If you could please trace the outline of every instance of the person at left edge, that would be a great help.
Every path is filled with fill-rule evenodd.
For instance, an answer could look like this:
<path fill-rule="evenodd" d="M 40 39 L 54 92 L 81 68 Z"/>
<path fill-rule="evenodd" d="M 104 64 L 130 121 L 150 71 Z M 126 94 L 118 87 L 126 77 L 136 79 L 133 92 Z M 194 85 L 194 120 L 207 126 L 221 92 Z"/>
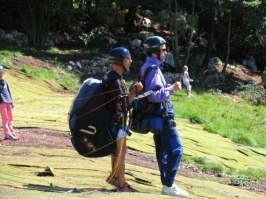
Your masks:
<path fill-rule="evenodd" d="M 107 101 L 113 99 L 117 96 L 125 96 L 127 97 L 122 99 L 125 103 L 126 107 L 129 106 L 132 101 L 136 95 L 136 93 L 142 90 L 143 88 L 142 84 L 138 82 L 133 85 L 135 85 L 128 95 L 126 95 L 126 87 L 125 82 L 122 75 L 129 69 L 132 62 L 131 55 L 128 49 L 122 47 L 118 47 L 113 49 L 109 53 L 110 57 L 108 58 L 107 62 L 113 64 L 112 70 L 107 73 L 107 76 L 114 76 L 118 77 L 114 80 L 112 80 L 108 83 L 106 91 L 107 92 L 106 96 Z M 115 130 L 117 133 L 117 145 L 116 149 L 115 154 L 111 155 L 111 159 L 112 171 L 110 175 L 106 180 L 109 183 L 117 187 L 117 191 L 122 192 L 138 192 L 130 186 L 125 180 L 125 167 L 126 145 L 126 137 L 128 136 L 128 132 L 124 121 L 127 121 L 127 115 L 123 114 L 118 121 Z M 117 98 L 106 105 L 111 112 L 115 113 L 123 111 L 123 108 L 120 100 Z M 114 92 L 108 92 L 109 91 L 116 91 Z"/>
<path fill-rule="evenodd" d="M 9 140 L 17 140 L 20 138 L 16 136 L 16 135 L 13 128 L 13 117 L 12 108 L 14 108 L 14 105 L 11 93 L 9 87 L 8 82 L 5 80 L 4 75 L 5 71 L 4 67 L 0 65 L 0 112 L 2 120 L 2 124 L 4 135 L 4 139 Z"/>

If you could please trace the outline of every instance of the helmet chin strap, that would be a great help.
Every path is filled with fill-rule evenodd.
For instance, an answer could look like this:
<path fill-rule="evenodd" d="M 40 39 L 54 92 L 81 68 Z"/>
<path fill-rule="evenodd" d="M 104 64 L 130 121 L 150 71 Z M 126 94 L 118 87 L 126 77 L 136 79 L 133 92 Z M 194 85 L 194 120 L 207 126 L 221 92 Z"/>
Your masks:
<path fill-rule="evenodd" d="M 127 70 L 123 64 L 122 67 L 124 69 L 124 73 L 128 70 L 128 68 Z"/>
<path fill-rule="evenodd" d="M 162 61 L 160 58 L 160 52 L 159 54 L 155 54 L 157 55 L 157 59 L 161 61 Z"/>

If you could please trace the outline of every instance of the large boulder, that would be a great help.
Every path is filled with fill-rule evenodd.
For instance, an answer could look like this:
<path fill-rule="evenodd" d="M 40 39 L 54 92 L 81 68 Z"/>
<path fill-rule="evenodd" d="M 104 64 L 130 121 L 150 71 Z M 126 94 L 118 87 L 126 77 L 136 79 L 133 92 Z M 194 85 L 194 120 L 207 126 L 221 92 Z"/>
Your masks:
<path fill-rule="evenodd" d="M 242 62 L 243 65 L 253 69 L 253 70 L 257 70 L 257 66 L 255 60 L 253 56 L 247 56 L 247 59 L 243 59 Z"/>
<path fill-rule="evenodd" d="M 220 59 L 218 57 L 214 57 L 210 59 L 208 65 L 208 69 L 215 69 L 217 67 L 222 67 L 222 63 Z"/>

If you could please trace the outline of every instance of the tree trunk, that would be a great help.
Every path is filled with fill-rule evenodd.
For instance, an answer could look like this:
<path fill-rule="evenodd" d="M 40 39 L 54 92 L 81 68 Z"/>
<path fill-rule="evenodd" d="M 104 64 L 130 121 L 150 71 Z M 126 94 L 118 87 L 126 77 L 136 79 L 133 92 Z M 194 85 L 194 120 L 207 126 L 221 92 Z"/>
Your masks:
<path fill-rule="evenodd" d="M 131 6 L 129 9 L 129 10 L 125 17 L 126 22 L 125 31 L 127 33 L 128 33 L 132 30 L 131 29 L 133 26 L 134 21 L 137 10 L 137 7 L 135 6 Z"/>
<path fill-rule="evenodd" d="M 228 61 L 229 63 L 230 48 L 230 44 L 231 28 L 231 22 L 232 14 L 232 10 L 230 7 L 228 19 L 229 21 L 228 26 L 228 30 L 227 45 L 227 53 L 225 62 L 222 72 L 225 73 L 227 67 Z"/>
<path fill-rule="evenodd" d="M 168 8 L 169 12 L 169 23 L 170 29 L 171 41 L 172 53 L 173 51 L 174 65 L 175 69 L 177 69 L 177 62 L 176 57 L 174 51 L 175 53 L 175 49 L 174 42 L 175 44 L 173 36 L 173 32 L 174 26 L 173 28 L 173 23 L 171 23 L 171 19 L 173 18 L 173 14 L 171 9 L 171 5 L 173 0 L 169 0 Z"/>
<path fill-rule="evenodd" d="M 29 9 L 30 19 L 31 19 L 29 25 L 27 27 L 29 38 L 29 43 L 35 45 L 33 46 L 37 45 L 37 34 L 36 21 L 36 17 L 35 13 L 33 9 L 34 9 L 32 5 L 32 2 L 27 1 L 28 9 Z M 27 19 L 25 19 L 25 24 L 27 23 Z M 21 16 L 23 16 L 22 14 Z"/>
<path fill-rule="evenodd" d="M 178 70 L 179 62 L 179 50 L 178 41 L 178 37 L 176 25 L 175 26 L 175 52 L 176 62 L 175 67 L 176 65 L 176 71 L 180 71 Z M 174 21 L 175 23 L 173 24 L 176 24 L 177 14 L 177 0 L 175 0 L 175 18 L 174 16 L 175 21 Z"/>
<path fill-rule="evenodd" d="M 211 57 L 213 45 L 214 39 L 214 24 L 215 26 L 214 21 L 215 15 L 212 11 L 213 16 L 212 14 L 211 19 L 211 27 L 210 32 L 209 43 L 208 43 L 206 55 L 202 64 L 202 68 L 207 68 L 208 63 Z"/>
<path fill-rule="evenodd" d="M 186 56 L 184 63 L 184 65 L 187 65 L 190 55 L 191 45 L 193 33 L 193 29 L 192 27 L 188 28 L 190 29 L 189 38 L 188 46 Z M 194 10 L 195 6 L 195 1 L 197 0 L 193 0 L 192 11 L 192 16 L 194 20 L 195 14 Z"/>

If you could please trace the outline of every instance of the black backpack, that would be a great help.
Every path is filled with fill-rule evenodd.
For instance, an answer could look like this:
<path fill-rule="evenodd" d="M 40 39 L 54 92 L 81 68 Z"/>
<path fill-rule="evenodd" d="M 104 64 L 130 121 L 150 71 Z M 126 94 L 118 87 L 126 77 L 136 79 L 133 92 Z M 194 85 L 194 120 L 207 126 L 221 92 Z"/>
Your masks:
<path fill-rule="evenodd" d="M 160 103 L 153 103 L 148 101 L 147 97 L 155 92 L 151 90 L 149 91 L 144 92 L 145 90 L 145 81 L 147 76 L 149 72 L 153 69 L 159 70 L 159 66 L 153 65 L 146 69 L 144 76 L 139 75 L 138 79 L 140 80 L 143 85 L 143 92 L 140 94 L 133 100 L 132 105 L 132 113 L 130 119 L 130 130 L 134 131 L 134 132 L 142 134 L 146 134 L 150 132 L 155 134 L 159 134 L 162 133 L 163 122 L 163 118 L 166 111 L 166 106 L 164 102 Z M 161 106 L 165 107 L 162 111 L 161 108 L 160 110 Z"/>
<path fill-rule="evenodd" d="M 115 152 L 116 146 L 116 134 L 112 133 L 111 129 L 114 122 L 112 121 L 115 117 L 116 113 L 113 113 L 108 110 L 106 106 L 107 103 L 105 97 L 106 87 L 108 83 L 112 80 L 117 79 L 117 76 L 105 77 L 102 81 L 94 78 L 90 78 L 86 79 L 80 87 L 73 101 L 71 108 L 70 108 L 68 120 L 71 133 L 71 141 L 74 147 L 80 155 L 87 157 L 101 157 L 109 155 Z"/>

